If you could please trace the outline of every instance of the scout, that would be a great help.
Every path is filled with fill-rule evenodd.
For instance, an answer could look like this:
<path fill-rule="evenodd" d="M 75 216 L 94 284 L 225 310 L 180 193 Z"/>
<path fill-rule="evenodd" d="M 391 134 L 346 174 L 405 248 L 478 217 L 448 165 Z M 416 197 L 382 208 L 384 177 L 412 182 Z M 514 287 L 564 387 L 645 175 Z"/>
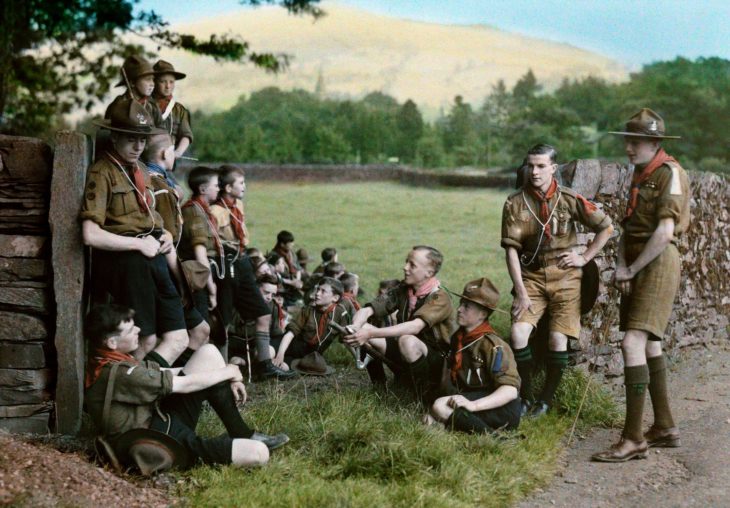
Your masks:
<path fill-rule="evenodd" d="M 377 297 L 355 314 L 352 327 L 356 332 L 345 337 L 343 342 L 353 347 L 368 344 L 383 355 L 396 375 L 407 375 L 409 385 L 418 396 L 426 395 L 438 384 L 444 359 L 448 353 L 449 339 L 453 330 L 453 308 L 449 297 L 436 277 L 443 261 L 443 255 L 431 246 L 417 245 L 409 253 L 403 268 L 404 278 L 398 286 Z M 367 367 L 371 379 L 376 387 L 384 387 L 386 380 L 384 370 L 380 361 L 371 361 Z M 379 328 L 367 323 L 370 318 L 381 320 L 397 311 L 395 325 Z"/>
<path fill-rule="evenodd" d="M 233 365 L 226 365 L 218 350 L 213 345 L 206 345 L 197 350 L 183 369 L 164 369 L 153 361 L 139 361 L 129 354 L 137 348 L 140 329 L 135 323 L 133 310 L 119 305 L 101 305 L 92 308 L 86 319 L 85 331 L 89 345 L 89 358 L 85 381 L 87 406 L 93 421 L 120 457 L 128 453 L 135 458 L 138 465 L 147 465 L 152 473 L 171 464 L 154 464 L 155 450 L 161 447 L 140 446 L 142 456 L 129 449 L 132 434 L 146 442 L 152 441 L 183 449 L 188 457 L 180 466 L 192 466 L 198 461 L 208 464 L 232 464 L 238 466 L 264 465 L 269 460 L 269 451 L 284 445 L 290 439 L 284 434 L 270 436 L 256 432 L 243 421 L 236 404 L 245 402 L 246 392 L 239 369 Z M 226 432 L 221 436 L 209 438 L 200 437 L 195 432 L 203 401 L 207 401 L 225 425 Z"/>
<path fill-rule="evenodd" d="M 457 312 L 458 330 L 451 336 L 451 348 L 448 362 L 450 391 L 456 390 L 457 394 L 438 398 L 431 407 L 430 414 L 425 415 L 424 422 L 428 424 L 439 422 L 444 423 L 447 429 L 470 433 L 485 433 L 504 428 L 515 429 L 519 425 L 521 408 L 519 396 L 520 379 L 516 367 L 512 350 L 496 333 L 489 323 L 489 317 L 498 304 L 499 292 L 488 278 L 471 281 L 465 286 Z"/>
<path fill-rule="evenodd" d="M 164 133 L 150 136 L 143 154 L 143 158 L 150 174 L 155 198 L 155 208 L 162 218 L 165 230 L 171 233 L 174 245 L 178 246 L 182 235 L 182 214 L 179 203 L 183 192 L 172 177 L 171 172 L 175 161 L 174 152 L 174 146 L 170 135 Z M 210 329 L 205 319 L 193 306 L 191 301 L 184 306 L 186 327 L 189 335 L 189 347 L 178 359 L 177 363 L 184 363 L 196 349 L 208 342 Z M 180 294 L 184 294 L 183 281 L 176 250 L 172 248 L 166 256 L 168 266 L 177 283 Z"/>
<path fill-rule="evenodd" d="M 351 272 L 345 272 L 339 279 L 344 288 L 343 299 L 349 303 L 353 309 L 353 313 L 363 308 L 357 298 L 359 291 L 359 276 Z"/>
<path fill-rule="evenodd" d="M 667 394 L 666 359 L 662 352 L 661 342 L 671 314 L 673 302 L 680 283 L 680 258 L 676 245 L 680 236 L 688 229 L 690 217 L 690 188 L 687 174 L 677 161 L 661 148 L 662 139 L 679 139 L 665 134 L 664 120 L 651 109 L 644 108 L 627 121 L 625 131 L 611 133 L 624 136 L 625 150 L 634 171 L 619 246 L 615 282 L 621 293 L 620 312 L 620 329 L 625 332 L 622 344 L 627 404 L 625 424 L 620 440 L 608 450 L 594 455 L 594 461 L 621 462 L 634 458 L 646 458 L 648 447 L 678 447 L 680 443 L 679 432 L 673 420 Z M 654 424 L 642 435 L 642 419 L 647 383 L 654 413 Z"/>
<path fill-rule="evenodd" d="M 242 198 L 246 189 L 244 173 L 239 167 L 224 164 L 220 169 L 220 193 L 210 209 L 217 225 L 225 254 L 223 272 L 216 280 L 220 296 L 221 311 L 225 325 L 232 323 L 234 307 L 242 321 L 255 321 L 255 340 L 257 356 L 257 373 L 260 378 L 291 378 L 293 374 L 281 369 L 273 364 L 269 346 L 270 342 L 271 310 L 262 297 L 256 282 L 254 268 L 246 251 L 249 240 L 249 233 L 246 225 Z"/>
<path fill-rule="evenodd" d="M 340 337 L 340 332 L 335 328 L 327 325 L 334 323 L 340 327 L 345 327 L 349 325 L 352 317 L 341 302 L 343 291 L 342 285 L 339 281 L 329 278 L 322 278 L 316 289 L 312 306 L 301 308 L 286 328 L 286 332 L 281 341 L 276 347 L 277 351 L 274 361 L 275 365 L 288 370 L 293 361 L 315 352 L 323 354 L 336 338 Z"/>
<path fill-rule="evenodd" d="M 173 97 L 176 81 L 184 79 L 186 74 L 176 71 L 171 63 L 160 60 L 153 65 L 154 75 L 154 92 L 153 96 L 161 116 L 161 124 L 157 126 L 165 129 L 173 138 L 175 146 L 174 154 L 176 159 L 182 157 L 193 141 L 193 135 L 191 127 L 189 111 Z"/>
<path fill-rule="evenodd" d="M 284 286 L 284 294 L 286 306 L 296 305 L 301 303 L 302 297 L 301 289 L 303 288 L 303 284 L 301 280 L 301 272 L 295 261 L 295 257 L 292 248 L 294 240 L 293 233 L 282 229 L 277 235 L 277 241 L 272 251 L 283 257 L 286 263 L 286 269 L 282 276 L 282 282 Z"/>
<path fill-rule="evenodd" d="M 156 102 L 151 97 L 155 86 L 154 79 L 155 72 L 151 63 L 140 56 L 134 55 L 126 58 L 120 70 L 121 78 L 116 87 L 127 87 L 126 92 L 121 95 L 117 96 L 107 109 L 105 115 L 106 119 L 110 118 L 111 108 L 119 101 L 132 99 L 142 105 L 154 122 L 154 126 L 162 127 L 162 118 Z"/>
<path fill-rule="evenodd" d="M 317 266 L 313 273 L 316 274 L 320 273 L 324 273 L 324 267 L 331 262 L 338 262 L 338 257 L 336 249 L 332 247 L 329 247 L 322 250 L 321 255 L 322 260 L 321 264 Z"/>
<path fill-rule="evenodd" d="M 555 178 L 557 151 L 551 146 L 539 143 L 528 151 L 526 161 L 529 177 L 522 188 L 508 197 L 503 209 L 501 245 L 505 248 L 507 265 L 514 287 L 511 334 L 512 344 L 522 385 L 523 413 L 529 412 L 531 416 L 540 416 L 548 410 L 568 362 L 568 337 L 578 338 L 580 328 L 580 318 L 582 266 L 589 262 L 604 246 L 613 231 L 610 219 L 594 205 L 572 190 L 558 185 Z M 545 385 L 538 399 L 531 408 L 527 396 L 531 391 L 533 362 L 528 340 L 533 329 L 546 311 L 550 314 L 547 364 Z M 577 240 L 574 222 L 579 222 L 598 234 L 582 254 L 576 252 Z"/>
<path fill-rule="evenodd" d="M 145 166 L 138 160 L 150 135 L 165 132 L 153 127 L 152 120 L 140 104 L 130 99 L 118 100 L 110 109 L 110 118 L 98 125 L 110 131 L 111 147 L 89 168 L 82 207 L 79 215 L 84 243 L 92 248 L 92 281 L 98 294 L 102 290 L 110 295 L 116 303 L 137 309 L 137 322 L 141 330 L 140 348 L 134 355 L 140 359 L 150 352 L 152 360 L 168 368 L 189 344 L 180 296 L 170 276 L 165 256 L 173 247 L 171 234 L 163 229 L 163 220 L 154 207 L 154 189 Z M 158 333 L 163 341 L 157 345 Z"/>

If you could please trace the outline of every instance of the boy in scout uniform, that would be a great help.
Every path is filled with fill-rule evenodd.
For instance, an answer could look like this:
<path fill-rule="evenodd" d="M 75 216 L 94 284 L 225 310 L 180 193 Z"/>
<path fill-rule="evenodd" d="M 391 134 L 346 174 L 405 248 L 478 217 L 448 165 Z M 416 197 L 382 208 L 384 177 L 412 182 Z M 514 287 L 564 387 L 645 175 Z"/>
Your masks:
<path fill-rule="evenodd" d="M 355 314 L 352 325 L 355 332 L 345 337 L 344 342 L 351 346 L 361 346 L 367 343 L 383 355 L 391 369 L 399 376 L 403 374 L 409 375 L 411 387 L 418 396 L 426 395 L 438 385 L 444 360 L 449 351 L 449 339 L 453 330 L 453 308 L 449 297 L 436 277 L 443 261 L 443 255 L 431 246 L 417 245 L 410 251 L 403 269 L 404 279 L 398 286 L 377 297 Z M 382 362 L 372 361 L 367 365 L 372 382 L 377 386 L 384 386 L 386 380 Z M 382 320 L 396 312 L 396 325 L 379 328 L 367 323 L 370 318 Z"/>
<path fill-rule="evenodd" d="M 458 394 L 437 398 L 424 418 L 425 423 L 443 422 L 447 429 L 471 433 L 485 433 L 504 428 L 515 429 L 519 425 L 521 409 L 519 395 L 520 380 L 511 348 L 496 333 L 489 323 L 489 317 L 498 304 L 499 292 L 488 278 L 483 278 L 466 283 L 457 312 L 458 330 L 451 336 L 451 347 L 448 364 L 450 382 L 445 388 Z"/>
<path fill-rule="evenodd" d="M 293 360 L 299 359 L 316 351 L 322 355 L 327 350 L 334 340 L 340 337 L 340 332 L 328 324 L 333 323 L 343 328 L 351 323 L 352 316 L 341 302 L 343 291 L 342 285 L 339 281 L 329 278 L 322 278 L 316 288 L 312 305 L 300 309 L 286 326 L 286 332 L 278 345 L 275 341 L 276 355 L 273 363 L 281 368 L 288 370 L 291 366 Z"/>
<path fill-rule="evenodd" d="M 151 63 L 139 55 L 134 55 L 126 58 L 120 71 L 121 78 L 116 87 L 127 87 L 126 92 L 121 95 L 117 96 L 107 109 L 105 115 L 106 119 L 110 118 L 110 112 L 113 106 L 119 101 L 133 99 L 143 106 L 154 122 L 154 126 L 162 127 L 162 118 L 158 107 L 155 101 L 151 98 L 155 85 L 154 78 L 155 72 Z"/>
<path fill-rule="evenodd" d="M 249 240 L 249 234 L 245 221 L 245 215 L 242 199 L 246 189 L 244 172 L 239 168 L 231 165 L 223 165 L 220 169 L 220 189 L 219 196 L 211 207 L 211 212 L 216 222 L 225 253 L 225 266 L 221 275 L 216 281 L 220 295 L 221 314 L 226 325 L 232 322 L 234 307 L 242 321 L 255 321 L 255 338 L 257 361 L 256 365 L 258 376 L 265 379 L 274 377 L 280 379 L 292 378 L 293 374 L 282 369 L 273 364 L 269 346 L 270 342 L 271 312 L 267 303 L 263 300 L 256 281 L 254 269 L 246 250 Z"/>
<path fill-rule="evenodd" d="M 158 107 L 162 122 L 159 126 L 167 131 L 173 138 L 175 146 L 174 154 L 176 158 L 182 157 L 189 146 L 193 141 L 193 134 L 190 122 L 190 115 L 187 109 L 173 98 L 176 81 L 186 78 L 186 74 L 176 71 L 171 63 L 159 59 L 153 66 L 155 84 L 153 97 Z"/>
<path fill-rule="evenodd" d="M 512 309 L 511 339 L 519 373 L 522 383 L 523 411 L 539 417 L 548 410 L 568 362 L 568 337 L 578 338 L 580 327 L 580 316 L 582 267 L 602 249 L 613 231 L 610 219 L 594 205 L 572 190 L 558 185 L 555 176 L 557 151 L 551 146 L 539 143 L 528 151 L 526 162 L 529 177 L 522 188 L 508 197 L 503 209 L 501 245 L 506 249 L 506 259 L 515 294 Z M 526 397 L 531 391 L 533 361 L 528 342 L 531 333 L 546 310 L 550 315 L 548 353 L 545 385 L 538 399 L 532 407 Z M 577 240 L 574 222 L 579 222 L 597 234 L 582 255 L 576 251 Z"/>
<path fill-rule="evenodd" d="M 137 323 L 141 330 L 140 348 L 135 354 L 139 359 L 149 353 L 158 364 L 169 367 L 189 344 L 180 296 L 170 276 L 165 256 L 173 247 L 171 234 L 163 230 L 163 220 L 154 207 L 154 189 L 148 172 L 139 159 L 149 136 L 165 132 L 154 128 L 152 120 L 140 104 L 130 99 L 117 101 L 110 109 L 109 119 L 98 125 L 111 131 L 110 140 L 111 146 L 89 169 L 82 208 L 79 215 L 84 243 L 92 248 L 92 280 L 95 286 L 110 294 L 114 302 L 136 309 Z M 163 341 L 157 345 L 158 334 Z"/>
<path fill-rule="evenodd" d="M 626 417 L 621 439 L 606 451 L 593 455 L 594 461 L 621 462 L 636 458 L 645 458 L 649 447 L 676 447 L 680 445 L 679 432 L 673 420 L 667 395 L 666 360 L 662 353 L 661 342 L 672 311 L 672 307 L 680 282 L 680 257 L 676 246 L 678 239 L 688 228 L 690 217 L 690 188 L 687 174 L 677 161 L 666 153 L 661 146 L 662 139 L 678 139 L 678 136 L 666 136 L 663 118 L 650 109 L 644 108 L 627 122 L 625 131 L 611 133 L 624 136 L 625 148 L 630 163 L 635 166 L 619 247 L 615 283 L 621 292 L 620 313 L 621 318 L 620 329 L 625 332 L 622 349 L 625 366 L 626 404 Z M 647 383 L 654 412 L 654 422 L 648 432 L 642 435 L 642 419 Z"/>

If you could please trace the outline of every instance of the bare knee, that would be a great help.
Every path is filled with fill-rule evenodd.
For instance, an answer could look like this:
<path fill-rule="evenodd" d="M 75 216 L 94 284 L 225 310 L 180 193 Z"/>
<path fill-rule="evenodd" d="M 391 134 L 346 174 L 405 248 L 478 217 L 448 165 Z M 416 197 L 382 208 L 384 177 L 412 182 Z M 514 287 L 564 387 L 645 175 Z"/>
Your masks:
<path fill-rule="evenodd" d="M 651 340 L 647 340 L 647 344 L 645 349 L 646 351 L 646 355 L 648 358 L 652 358 L 660 356 L 663 354 L 662 348 L 661 341 Z"/>
<path fill-rule="evenodd" d="M 196 350 L 202 346 L 208 343 L 209 339 L 210 331 L 210 327 L 208 323 L 203 320 L 202 322 L 190 330 L 189 331 L 189 348 Z"/>
<path fill-rule="evenodd" d="M 412 363 L 418 360 L 421 356 L 425 356 L 427 353 L 426 345 L 416 337 L 412 335 L 404 335 L 398 338 L 398 345 L 401 355 L 407 362 Z"/>
<path fill-rule="evenodd" d="M 213 344 L 207 344 L 202 346 L 193 354 L 184 367 L 184 372 L 187 374 L 195 372 L 204 372 L 225 367 L 225 362 L 219 350 Z"/>
<path fill-rule="evenodd" d="M 527 347 L 528 343 L 533 327 L 531 324 L 523 322 L 519 322 L 517 323 L 513 323 L 511 327 L 511 345 L 513 349 L 522 349 Z"/>
<path fill-rule="evenodd" d="M 262 316 L 257 317 L 255 321 L 255 325 L 256 331 L 263 331 L 268 333 L 270 329 L 271 321 L 271 314 L 267 314 Z"/>
<path fill-rule="evenodd" d="M 646 352 L 648 333 L 640 330 L 628 330 L 625 335 L 621 345 L 625 366 L 634 366 L 646 364 Z"/>
<path fill-rule="evenodd" d="M 449 407 L 447 403 L 450 397 L 446 395 L 445 397 L 441 397 L 435 400 L 430 409 L 431 415 L 436 419 L 442 422 L 444 422 L 450 417 L 453 412 L 453 409 Z"/>
<path fill-rule="evenodd" d="M 240 467 L 250 467 L 263 466 L 268 462 L 270 455 L 269 451 L 266 445 L 258 441 L 247 439 L 235 439 L 232 444 L 231 460 L 233 465 Z"/>
<path fill-rule="evenodd" d="M 566 335 L 562 333 L 558 332 L 550 332 L 549 337 L 549 351 L 567 351 L 568 339 Z"/>

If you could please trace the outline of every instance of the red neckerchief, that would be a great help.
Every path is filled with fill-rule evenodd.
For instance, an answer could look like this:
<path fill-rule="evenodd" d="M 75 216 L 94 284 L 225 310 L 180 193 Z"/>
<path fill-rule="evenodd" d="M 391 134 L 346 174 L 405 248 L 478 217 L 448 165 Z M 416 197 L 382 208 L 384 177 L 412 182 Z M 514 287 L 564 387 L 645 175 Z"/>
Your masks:
<path fill-rule="evenodd" d="M 635 168 L 632 178 L 632 183 L 625 216 L 623 220 L 626 221 L 633 213 L 638 203 L 638 197 L 641 184 L 649 178 L 653 173 L 657 169 L 667 162 L 677 162 L 674 158 L 666 153 L 663 148 L 660 148 L 652 159 L 643 170 L 638 171 L 639 167 Z"/>
<path fill-rule="evenodd" d="M 240 251 L 245 250 L 245 232 L 243 226 L 245 222 L 245 217 L 241 210 L 236 205 L 237 199 L 221 196 L 216 202 L 228 210 L 232 216 L 231 224 L 237 239 L 239 240 Z"/>
<path fill-rule="evenodd" d="M 549 222 L 550 213 L 549 204 L 550 199 L 554 196 L 557 191 L 558 187 L 557 181 L 553 178 L 547 192 L 543 194 L 543 192 L 530 185 L 527 185 L 527 192 L 540 203 L 540 220 L 544 225 L 545 238 L 548 243 L 551 239 L 551 226 Z"/>
<path fill-rule="evenodd" d="M 456 382 L 458 372 L 462 365 L 463 354 L 462 349 L 481 337 L 486 334 L 496 333 L 487 320 L 466 334 L 463 327 L 460 327 L 454 335 L 452 340 L 456 340 L 451 368 L 451 377 L 453 382 Z"/>
<path fill-rule="evenodd" d="M 272 299 L 272 302 L 276 308 L 278 313 L 279 329 L 283 331 L 286 325 L 286 314 L 283 308 L 276 299 Z"/>
<path fill-rule="evenodd" d="M 183 208 L 198 205 L 203 210 L 212 229 L 211 234 L 213 238 L 215 248 L 218 253 L 222 253 L 222 247 L 217 234 L 218 224 L 210 209 L 209 204 L 202 196 L 198 195 L 190 198 L 182 207 Z"/>
<path fill-rule="evenodd" d="M 313 346 L 317 346 L 320 342 L 320 338 L 324 336 L 326 331 L 328 319 L 330 315 L 334 312 L 337 306 L 336 302 L 330 305 L 322 314 L 317 321 L 317 327 L 313 336 L 307 341 L 309 345 Z M 314 314 L 316 318 L 316 308 Z"/>
<path fill-rule="evenodd" d="M 285 259 L 287 263 L 290 274 L 291 277 L 296 276 L 297 270 L 298 272 L 296 265 L 294 264 L 292 252 L 279 245 L 278 245 L 272 250 L 277 253 Z"/>
<path fill-rule="evenodd" d="M 173 97 L 174 96 L 170 95 L 168 96 L 161 96 L 156 98 L 157 104 L 162 114 L 166 111 L 166 110 Z"/>
<path fill-rule="evenodd" d="M 353 306 L 356 311 L 360 310 L 362 306 L 361 305 L 357 299 L 357 297 L 351 292 L 344 292 L 342 296 L 345 299 L 351 302 Z"/>
<path fill-rule="evenodd" d="M 146 190 L 144 175 L 136 162 L 131 164 L 124 161 L 116 151 L 112 150 L 106 153 L 107 158 L 128 174 L 138 192 L 135 193 L 136 198 L 141 210 L 149 209 L 152 204 L 152 197 Z"/>
<path fill-rule="evenodd" d="M 104 348 L 98 348 L 89 355 L 85 379 L 85 388 L 88 388 L 95 383 L 99 377 L 104 366 L 109 363 L 126 362 L 139 363 L 135 358 L 128 354 Z"/>
<path fill-rule="evenodd" d="M 418 290 L 419 291 L 414 291 L 413 287 L 408 286 L 408 302 L 409 314 L 413 312 L 416 306 L 419 299 L 424 297 L 431 293 L 434 289 L 438 287 L 440 284 L 439 280 L 434 277 L 432 277 L 425 281 Z"/>

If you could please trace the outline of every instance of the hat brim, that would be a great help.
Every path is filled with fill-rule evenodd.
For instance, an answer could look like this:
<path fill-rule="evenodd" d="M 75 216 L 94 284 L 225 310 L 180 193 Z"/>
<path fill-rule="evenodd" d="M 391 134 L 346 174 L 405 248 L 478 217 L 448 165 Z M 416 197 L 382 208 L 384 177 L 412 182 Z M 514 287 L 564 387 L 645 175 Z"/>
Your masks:
<path fill-rule="evenodd" d="M 166 74 L 171 74 L 177 80 L 181 80 L 185 78 L 187 74 L 176 71 L 163 70 L 159 70 L 154 72 L 154 76 L 158 76 Z"/>
<path fill-rule="evenodd" d="M 471 302 L 490 310 L 496 310 L 497 306 L 490 306 L 486 305 L 482 302 L 480 302 L 467 296 L 463 294 L 457 294 L 457 295 L 460 299 L 464 299 Z"/>
<path fill-rule="evenodd" d="M 640 137 L 654 139 L 681 139 L 681 136 L 657 135 L 650 135 L 642 133 L 631 132 L 619 131 L 609 131 L 608 134 L 624 136 L 636 137 Z"/>
<path fill-rule="evenodd" d="M 174 438 L 162 432 L 146 428 L 138 428 L 127 431 L 117 438 L 114 443 L 114 449 L 120 462 L 126 465 L 130 464 L 131 459 L 130 450 L 133 444 L 138 441 L 145 440 L 153 440 L 158 442 L 170 450 L 174 459 L 173 467 L 184 467 L 188 465 L 189 459 L 189 452 L 181 443 Z"/>
<path fill-rule="evenodd" d="M 155 75 L 159 74 L 153 71 L 149 71 L 151 72 L 144 72 L 132 78 L 129 78 L 130 84 L 134 81 L 135 81 L 141 77 L 147 76 L 150 75 Z M 119 87 L 126 86 L 126 83 L 124 79 L 121 79 L 115 86 L 115 87 Z"/>
<path fill-rule="evenodd" d="M 291 368 L 304 375 L 321 376 L 326 376 L 330 375 L 335 372 L 335 368 L 327 364 L 325 372 L 315 372 L 301 369 L 299 366 L 301 359 L 296 359 L 292 361 Z"/>
<path fill-rule="evenodd" d="M 169 133 L 165 130 L 160 128 L 154 127 L 147 131 L 138 130 L 134 129 L 128 129 L 116 127 L 112 126 L 110 120 L 104 120 L 100 122 L 95 120 L 92 124 L 98 126 L 99 128 L 111 131 L 138 135 L 149 136 Z"/>

